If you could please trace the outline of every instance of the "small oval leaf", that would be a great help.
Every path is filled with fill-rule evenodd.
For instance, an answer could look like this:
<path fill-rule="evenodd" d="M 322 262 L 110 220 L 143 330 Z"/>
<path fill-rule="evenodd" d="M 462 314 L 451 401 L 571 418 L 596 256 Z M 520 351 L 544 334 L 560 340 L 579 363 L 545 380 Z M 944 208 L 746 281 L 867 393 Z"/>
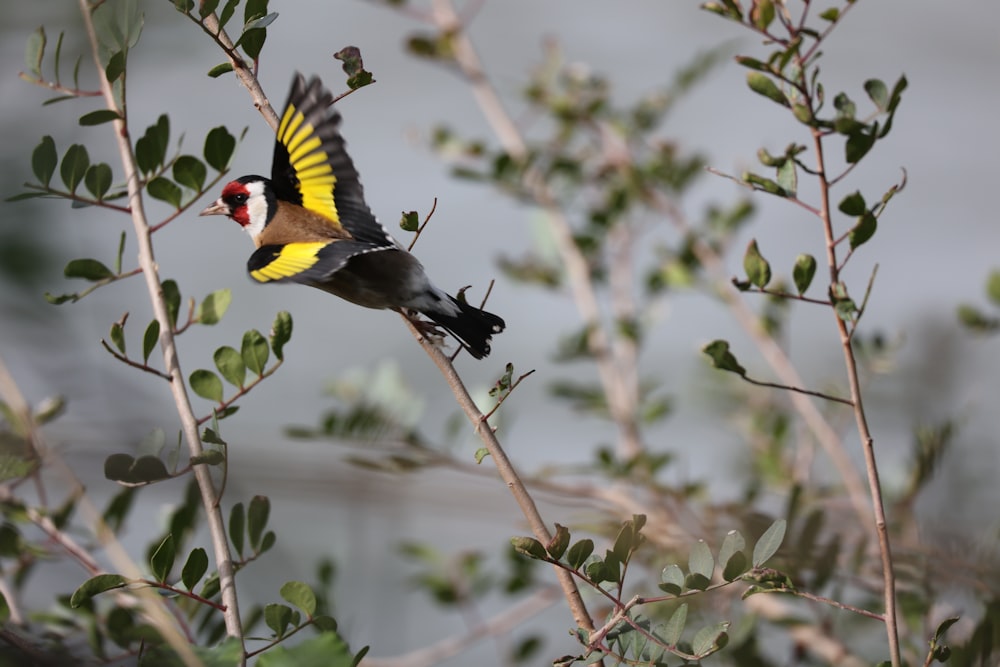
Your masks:
<path fill-rule="evenodd" d="M 168 203 L 176 208 L 180 208 L 182 201 L 182 190 L 172 181 L 163 177 L 156 177 L 147 184 L 147 191 L 151 197 Z"/>
<path fill-rule="evenodd" d="M 207 163 L 215 170 L 221 172 L 227 170 L 236 145 L 236 140 L 223 125 L 210 130 L 206 137 L 204 149 L 204 156 Z"/>
<path fill-rule="evenodd" d="M 315 594 L 309 586 L 304 583 L 297 581 L 290 581 L 283 584 L 279 592 L 281 598 L 303 611 L 306 615 L 310 617 L 315 613 L 316 607 L 316 599 Z"/>
<path fill-rule="evenodd" d="M 110 166 L 105 163 L 99 163 L 91 166 L 87 170 L 84 178 L 84 182 L 87 189 L 98 201 L 102 201 L 111 186 L 113 174 Z"/>
<path fill-rule="evenodd" d="M 751 283 L 761 289 L 765 288 L 770 281 L 772 276 L 770 265 L 760 252 L 756 240 L 752 239 L 748 245 L 747 249 L 744 256 L 744 266 L 747 276 Z"/>
<path fill-rule="evenodd" d="M 199 547 L 192 550 L 188 557 L 182 570 L 181 578 L 182 582 L 187 590 L 192 591 L 207 571 L 209 563 L 208 557 L 205 549 Z"/>
<path fill-rule="evenodd" d="M 45 135 L 32 153 L 32 170 L 35 176 L 43 186 L 48 186 L 58 163 L 58 157 L 53 138 L 51 136 Z"/>
<path fill-rule="evenodd" d="M 79 119 L 80 126 L 93 126 L 121 119 L 121 116 L 115 111 L 108 109 L 99 109 L 83 115 Z"/>
<path fill-rule="evenodd" d="M 69 191 L 74 192 L 84 177 L 90 165 L 89 157 L 86 149 L 83 145 L 75 144 L 68 148 L 63 158 L 60 168 L 60 173 L 63 181 Z"/>
<path fill-rule="evenodd" d="M 176 555 L 176 548 L 173 535 L 168 533 L 155 550 L 150 559 L 151 570 L 155 579 L 161 583 L 165 583 L 173 567 Z"/>
<path fill-rule="evenodd" d="M 752 562 L 754 567 L 760 567 L 776 553 L 783 540 L 786 528 L 786 522 L 783 518 L 774 522 L 759 539 L 754 548 Z"/>
<path fill-rule="evenodd" d="M 238 351 L 231 347 L 227 346 L 222 346 L 215 351 L 214 356 L 214 360 L 217 368 L 225 380 L 234 386 L 240 388 L 244 386 L 246 375 L 246 367 L 242 357 Z"/>
<path fill-rule="evenodd" d="M 203 398 L 216 403 L 221 403 L 223 398 L 223 385 L 221 380 L 214 372 L 203 369 L 198 369 L 191 373 L 189 380 L 190 387 L 194 393 Z"/>
<path fill-rule="evenodd" d="M 800 254 L 797 258 L 793 270 L 793 280 L 799 295 L 804 294 L 808 289 L 812 281 L 815 274 L 817 264 L 816 260 L 813 256 L 806 254 Z"/>
<path fill-rule="evenodd" d="M 117 588 L 124 587 L 128 582 L 123 576 L 116 574 L 101 574 L 89 579 L 76 589 L 72 595 L 70 601 L 70 606 L 75 609 L 88 600 L 100 593 Z"/>
<path fill-rule="evenodd" d="M 64 269 L 64 276 L 68 278 L 78 278 L 94 282 L 101 281 L 115 276 L 108 267 L 98 260 L 87 258 L 71 260 Z"/>
<path fill-rule="evenodd" d="M 244 362 L 249 370 L 259 376 L 263 374 L 265 368 L 269 357 L 269 347 L 267 342 L 259 331 L 255 330 L 249 330 L 244 334 L 242 342 L 241 352 Z"/>
<path fill-rule="evenodd" d="M 280 311 L 276 316 L 271 328 L 270 337 L 271 348 L 277 359 L 283 360 L 283 349 L 291 337 L 293 328 L 291 315 L 286 311 Z"/>

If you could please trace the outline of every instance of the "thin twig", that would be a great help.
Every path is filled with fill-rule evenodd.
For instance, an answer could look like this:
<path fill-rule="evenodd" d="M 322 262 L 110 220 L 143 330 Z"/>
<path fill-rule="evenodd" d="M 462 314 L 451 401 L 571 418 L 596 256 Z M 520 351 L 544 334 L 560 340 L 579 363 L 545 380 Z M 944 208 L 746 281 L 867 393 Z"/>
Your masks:
<path fill-rule="evenodd" d="M 895 667 L 902 665 L 896 604 L 894 566 L 873 439 L 868 424 L 861 393 L 860 379 L 851 339 L 852 335 L 846 323 L 834 309 L 833 315 L 840 338 L 857 427 L 863 451 L 875 528 L 881 560 L 883 584 L 884 617 L 891 663 Z M 826 243 L 831 285 L 837 285 L 840 280 L 830 202 L 830 188 L 825 178 L 826 171 L 822 136 L 814 128 L 813 135 L 817 170 L 820 174 L 821 217 Z"/>
<path fill-rule="evenodd" d="M 534 501 L 496 436 L 485 420 L 448 357 L 424 335 L 414 322 L 402 314 L 402 319 L 425 351 L 441 372 L 460 406 L 489 452 L 495 467 L 510 491 L 526 519 L 535 538 L 544 544 L 549 542 L 552 536 L 537 508 Z M 564 571 L 557 568 L 556 573 L 572 613 L 579 627 L 589 632 L 593 630 L 593 623 L 572 577 Z"/>
<path fill-rule="evenodd" d="M 514 390 L 521 382 L 523 380 L 534 373 L 534 368 L 518 377 L 516 381 L 512 384 L 506 392 L 501 395 L 492 409 L 482 417 L 484 421 L 486 421 L 491 418 L 493 414 L 497 411 L 505 400 L 511 395 Z"/>
<path fill-rule="evenodd" d="M 170 382 L 174 378 L 156 369 L 151 367 L 147 364 L 135 362 L 112 348 L 103 338 L 100 343 L 110 354 L 120 361 L 130 366 L 151 374 L 155 375 Z"/>
<path fill-rule="evenodd" d="M 750 383 L 758 386 L 767 387 L 803 394 L 817 397 L 826 400 L 839 403 L 853 407 L 854 405 L 852 400 L 825 393 L 806 389 L 799 387 L 765 381 L 756 380 L 746 375 L 742 375 L 741 378 Z"/>
<path fill-rule="evenodd" d="M 424 229 L 434 214 L 435 213 L 438 201 L 437 197 L 433 197 L 432 207 L 421 224 L 416 231 L 415 234 L 407 248 L 408 253 L 412 250 Z"/>

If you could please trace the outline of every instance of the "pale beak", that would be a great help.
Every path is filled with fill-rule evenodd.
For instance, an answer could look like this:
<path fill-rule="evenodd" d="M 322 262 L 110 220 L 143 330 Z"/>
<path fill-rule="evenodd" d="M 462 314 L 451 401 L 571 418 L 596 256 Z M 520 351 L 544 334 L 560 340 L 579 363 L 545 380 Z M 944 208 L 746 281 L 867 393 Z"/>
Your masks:
<path fill-rule="evenodd" d="M 200 216 L 219 215 L 229 215 L 231 211 L 229 206 L 220 198 L 199 213 Z"/>

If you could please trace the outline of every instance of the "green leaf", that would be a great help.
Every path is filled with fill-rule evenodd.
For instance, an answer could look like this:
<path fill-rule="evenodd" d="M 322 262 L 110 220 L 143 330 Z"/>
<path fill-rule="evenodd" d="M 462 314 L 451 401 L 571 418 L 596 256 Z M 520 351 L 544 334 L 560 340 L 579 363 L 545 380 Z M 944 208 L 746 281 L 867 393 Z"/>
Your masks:
<path fill-rule="evenodd" d="M 221 403 L 223 399 L 223 385 L 221 380 L 214 372 L 203 369 L 198 369 L 191 373 L 189 379 L 189 383 L 193 392 L 204 399 L 217 403 Z"/>
<path fill-rule="evenodd" d="M 90 164 L 89 157 L 86 149 L 83 145 L 75 144 L 69 147 L 64 155 L 60 168 L 60 173 L 63 181 L 69 191 L 75 193 L 77 187 L 83 179 Z"/>
<path fill-rule="evenodd" d="M 267 27 L 278 17 L 278 13 L 272 13 L 265 15 L 247 22 L 244 27 L 244 31 L 255 30 L 260 30 Z"/>
<path fill-rule="evenodd" d="M 209 563 L 208 557 L 205 549 L 200 547 L 192 549 L 182 570 L 181 581 L 187 590 L 192 591 L 207 571 Z"/>
<path fill-rule="evenodd" d="M 408 212 L 403 212 L 399 223 L 401 230 L 409 232 L 416 232 L 419 228 L 419 217 L 417 211 L 410 211 Z"/>
<path fill-rule="evenodd" d="M 234 348 L 227 346 L 222 346 L 216 350 L 213 357 L 217 368 L 225 380 L 234 386 L 240 388 L 244 387 L 246 375 L 246 367 L 240 353 Z"/>
<path fill-rule="evenodd" d="M 870 212 L 866 211 L 860 218 L 855 226 L 849 231 L 849 242 L 851 250 L 853 250 L 865 243 L 874 235 L 877 229 L 877 218 Z"/>
<path fill-rule="evenodd" d="M 127 484 L 146 484 L 169 478 L 170 474 L 161 460 L 154 456 L 142 456 L 137 459 L 126 453 L 110 455 L 105 461 L 104 470 L 105 477 L 110 480 Z"/>
<path fill-rule="evenodd" d="M 791 159 L 787 159 L 777 170 L 777 183 L 785 192 L 789 196 L 795 196 L 797 189 L 797 174 L 795 161 Z"/>
<path fill-rule="evenodd" d="M 123 326 L 119 321 L 112 324 L 110 329 L 109 336 L 114 344 L 122 354 L 126 354 L 126 347 Z"/>
<path fill-rule="evenodd" d="M 725 581 L 734 581 L 746 572 L 749 565 L 746 554 L 741 551 L 737 551 L 730 556 L 727 560 L 723 561 L 723 577 Z"/>
<path fill-rule="evenodd" d="M 208 465 L 213 466 L 222 464 L 225 460 L 225 456 L 224 453 L 218 450 L 205 450 L 202 454 L 188 458 L 190 465 Z"/>
<path fill-rule="evenodd" d="M 245 333 L 243 337 L 241 351 L 244 362 L 249 370 L 259 376 L 263 374 L 265 368 L 269 357 L 269 348 L 267 342 L 258 330 L 250 330 Z"/>
<path fill-rule="evenodd" d="M 146 328 L 143 337 L 143 362 L 147 363 L 152 352 L 159 341 L 160 325 L 158 320 L 153 319 Z"/>
<path fill-rule="evenodd" d="M 223 125 L 210 130 L 206 137 L 204 149 L 205 161 L 214 169 L 219 172 L 223 172 L 228 168 L 236 146 L 236 140 Z"/>
<path fill-rule="evenodd" d="M 772 275 L 770 266 L 766 259 L 760 254 L 756 240 L 752 239 L 749 244 L 745 253 L 743 263 L 747 276 L 751 283 L 762 289 L 770 282 Z"/>
<path fill-rule="evenodd" d="M 304 583 L 297 581 L 289 581 L 282 586 L 279 592 L 280 596 L 286 601 L 303 611 L 308 617 L 312 617 L 316 609 L 316 599 L 315 594 L 309 586 Z"/>
<path fill-rule="evenodd" d="M 247 532 L 251 549 L 258 550 L 260 546 L 262 536 L 266 527 L 270 511 L 270 504 L 269 500 L 266 496 L 256 495 L 251 500 L 247 512 Z"/>
<path fill-rule="evenodd" d="M 210 68 L 206 74 L 211 78 L 217 78 L 226 73 L 233 71 L 233 66 L 231 62 L 227 61 Z"/>
<path fill-rule="evenodd" d="M 510 539 L 513 547 L 520 554 L 539 560 L 546 560 L 547 556 L 546 551 L 542 544 L 536 539 L 531 537 L 515 537 Z"/>
<path fill-rule="evenodd" d="M 119 50 L 111 55 L 105 68 L 105 75 L 108 82 L 113 84 L 125 73 L 126 65 L 126 55 L 124 51 Z"/>
<path fill-rule="evenodd" d="M 702 347 L 702 352 L 711 357 L 715 368 L 736 373 L 742 376 L 746 376 L 746 369 L 740 365 L 736 358 L 729 350 L 729 343 L 724 340 L 718 339 Z"/>
<path fill-rule="evenodd" d="M 147 192 L 154 198 L 166 202 L 179 209 L 182 202 L 182 192 L 180 188 L 170 180 L 164 177 L 156 177 L 147 184 Z"/>
<path fill-rule="evenodd" d="M 862 215 L 866 210 L 866 203 L 864 197 L 859 191 L 855 191 L 842 199 L 838 206 L 839 210 L 846 215 L 854 217 Z"/>
<path fill-rule="evenodd" d="M 143 173 L 151 173 L 165 162 L 167 149 L 169 144 L 169 120 L 167 115 L 161 114 L 156 123 L 147 128 L 143 136 L 136 141 L 135 149 L 138 166 Z"/>
<path fill-rule="evenodd" d="M 754 547 L 752 561 L 754 567 L 760 567 L 776 553 L 784 538 L 786 527 L 786 522 L 783 518 L 773 523 L 758 540 Z"/>
<path fill-rule="evenodd" d="M 693 654 L 699 658 L 705 657 L 723 648 L 728 642 L 728 638 L 727 631 L 730 624 L 726 621 L 713 626 L 709 626 L 701 629 L 694 636 L 691 641 L 692 649 Z"/>
<path fill-rule="evenodd" d="M 173 535 L 168 533 L 153 553 L 150 559 L 151 570 L 155 579 L 161 583 L 165 583 L 173 567 L 176 556 L 176 548 Z"/>
<path fill-rule="evenodd" d="M 746 548 L 746 543 L 744 538 L 738 530 L 732 530 L 727 533 L 724 539 L 718 555 L 718 561 L 724 568 L 728 567 L 729 562 L 738 554 L 742 555 L 743 550 Z M 728 581 L 733 580 L 724 574 L 724 578 Z M 747 560 L 743 558 L 744 563 Z"/>
<path fill-rule="evenodd" d="M 864 82 L 864 88 L 869 97 L 880 112 L 884 112 L 888 109 L 889 99 L 889 93 L 885 83 L 877 79 L 870 79 Z"/>
<path fill-rule="evenodd" d="M 228 308 L 232 300 L 232 293 L 230 288 L 224 288 L 213 292 L 207 295 L 200 305 L 196 317 L 197 321 L 205 325 L 213 325 L 218 323 L 224 315 Z"/>
<path fill-rule="evenodd" d="M 837 8 L 829 8 L 820 13 L 819 17 L 823 19 L 831 22 L 835 22 L 839 19 L 840 15 L 840 10 Z"/>
<path fill-rule="evenodd" d="M 658 586 L 660 589 L 672 595 L 680 595 L 684 589 L 685 576 L 679 565 L 675 564 L 670 564 L 661 570 L 660 582 Z"/>
<path fill-rule="evenodd" d="M 45 135 L 32 153 L 32 169 L 35 176 L 43 186 L 48 186 L 51 181 L 52 176 L 58 163 L 58 157 L 53 138 L 51 136 Z"/>
<path fill-rule="evenodd" d="M 775 83 L 771 77 L 759 71 L 751 71 L 747 73 L 747 83 L 751 90 L 777 103 L 787 107 L 789 106 L 789 102 L 786 96 Z"/>
<path fill-rule="evenodd" d="M 236 8 L 239 4 L 239 0 L 227 0 L 227 1 L 219 15 L 219 20 L 220 26 L 224 27 L 233 16 Z"/>
<path fill-rule="evenodd" d="M 47 41 L 46 34 L 43 27 L 39 27 L 29 36 L 25 50 L 24 59 L 26 70 L 38 78 L 41 78 L 41 66 Z"/>
<path fill-rule="evenodd" d="M 878 131 L 878 122 L 872 124 L 872 128 L 870 132 L 860 130 L 850 133 L 845 144 L 845 159 L 850 165 L 859 162 L 871 149 L 877 137 Z"/>
<path fill-rule="evenodd" d="M 772 0 L 753 0 L 750 17 L 754 25 L 760 30 L 766 30 L 773 21 L 775 17 L 775 8 Z"/>
<path fill-rule="evenodd" d="M 169 279 L 162 282 L 161 287 L 164 299 L 167 309 L 171 328 L 176 328 L 177 321 L 181 300 L 181 295 L 176 281 Z"/>
<path fill-rule="evenodd" d="M 743 172 L 740 179 L 752 186 L 757 190 L 781 197 L 786 197 L 790 194 L 775 181 L 751 172 Z"/>
<path fill-rule="evenodd" d="M 804 294 L 809 287 L 815 274 L 817 263 L 814 257 L 808 254 L 800 254 L 797 258 L 793 270 L 793 280 L 799 295 Z"/>
<path fill-rule="evenodd" d="M 710 581 L 713 575 L 715 563 L 710 549 L 704 540 L 699 540 L 692 548 L 689 557 L 689 572 L 696 574 L 700 574 Z"/>
<path fill-rule="evenodd" d="M 72 595 L 69 603 L 72 608 L 77 608 L 95 596 L 103 592 L 117 588 L 121 588 L 127 585 L 128 580 L 122 576 L 117 574 L 101 574 L 89 579 L 76 589 Z"/>
<path fill-rule="evenodd" d="M 205 165 L 200 159 L 190 155 L 181 155 L 174 161 L 173 168 L 173 176 L 174 180 L 184 186 L 197 192 L 201 192 L 205 183 L 207 172 Z"/>
<path fill-rule="evenodd" d="M 987 295 L 990 301 L 995 305 L 1000 306 L 1000 270 L 994 270 L 988 276 L 986 288 Z"/>
<path fill-rule="evenodd" d="M 107 163 L 99 163 L 90 166 L 85 173 L 84 182 L 87 189 L 98 201 L 102 201 L 104 196 L 110 188 L 113 176 L 111 168 Z"/>
<path fill-rule="evenodd" d="M 242 503 L 237 503 L 231 508 L 229 523 L 229 530 L 230 538 L 236 550 L 241 556 L 243 552 L 245 532 L 246 514 Z"/>
<path fill-rule="evenodd" d="M 83 115 L 79 119 L 80 126 L 94 126 L 121 119 L 120 113 L 109 109 L 99 109 Z"/>
<path fill-rule="evenodd" d="M 594 551 L 594 541 L 588 538 L 575 543 L 569 549 L 566 554 L 566 562 L 572 569 L 577 570 L 584 564 Z"/>
<path fill-rule="evenodd" d="M 286 311 L 280 311 L 276 316 L 270 332 L 270 344 L 276 358 L 283 361 L 283 349 L 291 337 L 293 328 L 291 315 Z"/>
<path fill-rule="evenodd" d="M 675 609 L 670 618 L 663 627 L 660 637 L 664 643 L 671 647 L 676 646 L 680 640 L 682 634 L 686 624 L 688 608 L 688 603 L 682 603 Z"/>
<path fill-rule="evenodd" d="M 71 260 L 64 269 L 64 276 L 68 278 L 78 278 L 94 282 L 105 280 L 114 276 L 110 269 L 100 261 L 94 259 L 87 258 Z"/>
<path fill-rule="evenodd" d="M 292 618 L 293 610 L 287 605 L 272 603 L 265 605 L 264 611 L 264 619 L 267 626 L 274 632 L 277 637 L 283 637 Z"/>
<path fill-rule="evenodd" d="M 570 536 L 570 532 L 566 527 L 556 523 L 555 526 L 556 530 L 555 534 L 546 546 L 546 550 L 551 557 L 556 560 L 560 559 L 565 552 L 569 544 Z"/>

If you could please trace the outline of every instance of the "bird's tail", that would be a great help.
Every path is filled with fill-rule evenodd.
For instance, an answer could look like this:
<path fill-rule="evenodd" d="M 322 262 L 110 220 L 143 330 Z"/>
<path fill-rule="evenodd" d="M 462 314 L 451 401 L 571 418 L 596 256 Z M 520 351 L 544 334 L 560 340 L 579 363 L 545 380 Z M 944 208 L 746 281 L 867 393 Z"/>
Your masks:
<path fill-rule="evenodd" d="M 490 353 L 490 342 L 493 334 L 501 333 L 505 328 L 505 323 L 503 319 L 494 314 L 467 304 L 447 295 L 448 299 L 458 308 L 457 314 L 446 312 L 444 308 L 424 312 L 431 320 L 454 336 L 475 359 L 482 359 Z"/>

